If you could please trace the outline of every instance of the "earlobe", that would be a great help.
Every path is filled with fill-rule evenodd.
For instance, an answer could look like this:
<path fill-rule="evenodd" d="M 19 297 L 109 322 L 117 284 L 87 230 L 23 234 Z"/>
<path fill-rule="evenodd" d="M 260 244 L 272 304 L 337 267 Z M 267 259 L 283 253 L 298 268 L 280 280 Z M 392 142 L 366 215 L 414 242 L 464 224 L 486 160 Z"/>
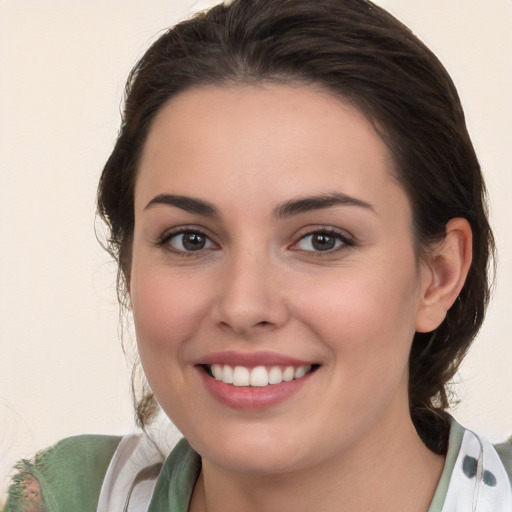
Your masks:
<path fill-rule="evenodd" d="M 455 301 L 465 282 L 472 261 L 472 231 L 468 221 L 462 218 L 454 218 L 447 223 L 445 239 L 431 251 L 431 257 L 424 274 L 422 294 L 416 321 L 416 332 L 429 332 L 437 328 L 443 321 L 447 312 Z"/>

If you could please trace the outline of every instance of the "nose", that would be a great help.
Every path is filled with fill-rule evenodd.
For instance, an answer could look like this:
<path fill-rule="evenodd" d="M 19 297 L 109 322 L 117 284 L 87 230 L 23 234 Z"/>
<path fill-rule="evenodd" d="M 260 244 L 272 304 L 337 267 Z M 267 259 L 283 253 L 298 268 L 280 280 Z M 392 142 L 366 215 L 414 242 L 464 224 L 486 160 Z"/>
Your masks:
<path fill-rule="evenodd" d="M 225 262 L 220 278 L 216 303 L 213 309 L 214 320 L 216 324 L 245 338 L 282 327 L 289 319 L 289 305 L 282 279 L 279 278 L 280 272 L 270 255 L 246 251 L 240 254 L 234 255 Z"/>

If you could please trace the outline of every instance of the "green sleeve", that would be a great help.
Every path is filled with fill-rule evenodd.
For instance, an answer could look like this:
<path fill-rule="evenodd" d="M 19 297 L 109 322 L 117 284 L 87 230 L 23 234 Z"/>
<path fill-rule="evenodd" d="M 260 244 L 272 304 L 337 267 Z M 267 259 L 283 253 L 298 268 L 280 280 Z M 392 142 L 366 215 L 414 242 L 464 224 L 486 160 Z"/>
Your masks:
<path fill-rule="evenodd" d="M 29 511 L 60 512 L 95 512 L 103 480 L 111 459 L 121 439 L 116 436 L 82 435 L 64 439 L 45 451 L 38 453 L 33 460 L 23 460 L 15 466 L 19 473 L 14 476 L 4 512 L 25 512 Z M 42 503 L 37 505 L 27 499 L 26 482 L 35 479 L 40 486 Z"/>
<path fill-rule="evenodd" d="M 494 446 L 499 455 L 504 465 L 509 477 L 512 486 L 512 437 L 508 441 Z"/>

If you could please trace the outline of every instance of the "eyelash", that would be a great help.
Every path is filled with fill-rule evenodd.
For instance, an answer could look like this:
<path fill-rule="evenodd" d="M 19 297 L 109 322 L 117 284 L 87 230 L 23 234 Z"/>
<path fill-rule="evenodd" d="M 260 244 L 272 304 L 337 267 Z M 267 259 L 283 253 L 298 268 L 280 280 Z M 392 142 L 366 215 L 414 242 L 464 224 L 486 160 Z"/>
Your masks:
<path fill-rule="evenodd" d="M 199 236 L 204 238 L 207 244 L 216 245 L 207 234 L 202 231 L 197 229 L 184 227 L 176 230 L 164 233 L 154 245 L 157 247 L 161 247 L 176 255 L 184 257 L 190 257 L 197 256 L 202 253 L 206 249 L 212 249 L 212 247 L 204 247 L 197 250 L 182 250 L 172 247 L 171 243 L 172 239 L 181 235 L 186 235 L 186 234 Z"/>
<path fill-rule="evenodd" d="M 331 255 L 347 248 L 353 247 L 356 245 L 354 240 L 346 234 L 336 229 L 329 227 L 324 227 L 312 230 L 300 236 L 298 240 L 291 245 L 292 250 L 305 253 L 319 257 Z M 192 228 L 181 228 L 177 230 L 165 233 L 154 243 L 155 247 L 162 247 L 176 255 L 184 257 L 189 257 L 198 256 L 206 250 L 216 249 L 213 247 L 203 247 L 197 250 L 183 250 L 174 248 L 170 243 L 172 239 L 181 235 L 195 235 L 204 238 L 206 244 L 216 245 L 207 234 L 200 230 Z M 309 237 L 323 235 L 334 238 L 338 245 L 331 249 L 323 250 L 310 250 L 294 248 Z"/>
<path fill-rule="evenodd" d="M 292 248 L 310 237 L 317 235 L 325 235 L 334 238 L 336 244 L 339 242 L 338 246 L 331 249 L 323 250 L 306 250 L 298 248 L 293 250 L 304 252 L 316 257 L 321 257 L 333 254 L 356 245 L 354 240 L 345 233 L 331 227 L 324 227 L 312 230 L 300 236 L 299 240 L 292 245 Z"/>

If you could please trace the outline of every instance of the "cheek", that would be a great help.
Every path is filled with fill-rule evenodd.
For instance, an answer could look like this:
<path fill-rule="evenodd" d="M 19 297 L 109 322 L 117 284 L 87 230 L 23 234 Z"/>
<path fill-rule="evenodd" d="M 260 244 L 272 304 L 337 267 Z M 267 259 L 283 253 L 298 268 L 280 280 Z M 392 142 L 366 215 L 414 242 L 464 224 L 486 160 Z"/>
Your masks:
<path fill-rule="evenodd" d="M 182 280 L 179 276 L 172 275 L 164 269 L 156 268 L 133 272 L 131 283 L 131 296 L 134 320 L 139 350 L 142 359 L 157 358 L 164 354 L 169 355 L 171 351 L 176 358 L 175 352 L 181 348 L 182 344 L 193 337 L 200 325 L 206 306 L 207 299 L 204 286 L 195 286 L 196 281 L 192 279 Z"/>
<path fill-rule="evenodd" d="M 353 372 L 360 371 L 374 371 L 375 367 L 382 368 L 385 361 L 395 360 L 399 366 L 406 364 L 413 337 L 418 300 L 418 279 L 414 261 L 397 272 L 394 262 L 390 262 L 381 266 L 354 271 L 341 272 L 338 279 L 328 279 L 322 286 L 317 282 L 310 290 L 309 299 L 303 301 L 301 308 L 307 318 L 310 326 L 331 350 L 339 360 L 349 361 Z"/>
<path fill-rule="evenodd" d="M 176 424 L 181 426 L 180 418 L 194 415 L 190 409 L 192 402 L 185 399 L 189 396 L 189 388 L 184 371 L 186 367 L 186 353 L 189 341 L 193 340 L 204 318 L 206 296 L 201 285 L 202 293 L 194 280 L 188 279 L 184 280 L 165 268 L 154 268 L 148 267 L 132 274 L 132 305 L 137 344 L 140 360 L 149 384 L 161 406 Z"/>

